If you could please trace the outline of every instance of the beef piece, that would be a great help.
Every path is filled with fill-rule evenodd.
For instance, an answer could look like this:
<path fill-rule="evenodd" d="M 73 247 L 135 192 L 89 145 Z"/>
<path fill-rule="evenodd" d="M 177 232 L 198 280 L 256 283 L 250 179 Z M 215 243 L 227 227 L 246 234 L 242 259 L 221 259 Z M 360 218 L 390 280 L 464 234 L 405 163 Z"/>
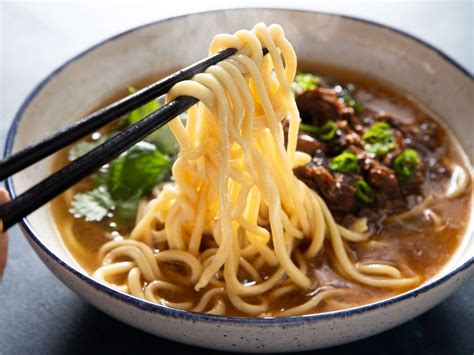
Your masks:
<path fill-rule="evenodd" d="M 344 151 L 347 147 L 348 145 L 343 134 L 339 131 L 338 130 L 335 137 L 331 140 L 326 143 L 325 151 L 328 156 L 333 157 L 338 155 Z"/>
<path fill-rule="evenodd" d="M 391 166 L 393 161 L 395 157 L 402 153 L 405 148 L 405 145 L 403 136 L 400 130 L 393 128 L 392 131 L 396 141 L 396 146 L 389 152 L 383 157 L 383 163 L 386 165 Z"/>
<path fill-rule="evenodd" d="M 323 150 L 316 150 L 313 155 L 312 164 L 316 165 L 317 166 L 325 166 L 327 167 L 329 165 L 330 159 L 327 155 Z"/>
<path fill-rule="evenodd" d="M 314 155 L 316 151 L 320 150 L 323 148 L 323 144 L 318 140 L 308 134 L 300 133 L 298 136 L 297 146 L 297 150 L 300 151 L 304 152 L 312 156 Z"/>
<path fill-rule="evenodd" d="M 320 150 L 324 150 L 324 144 L 317 139 L 312 136 L 312 135 L 299 131 L 298 135 L 297 146 L 297 150 L 304 152 L 312 156 L 314 155 L 316 151 Z M 285 145 L 286 146 L 288 141 L 289 119 L 284 119 L 282 123 L 284 133 L 284 137 Z"/>
<path fill-rule="evenodd" d="M 337 120 L 336 123 L 340 132 L 341 132 L 347 145 L 354 145 L 359 146 L 361 142 L 361 138 L 359 134 L 355 131 L 353 129 L 349 122 L 344 120 Z"/>
<path fill-rule="evenodd" d="M 336 173 L 334 176 L 329 170 L 322 166 L 317 166 L 313 164 L 309 164 L 303 167 L 299 167 L 295 169 L 295 175 L 303 181 L 310 187 L 318 192 L 325 201 L 332 212 L 339 213 L 349 213 L 355 208 L 356 202 L 354 183 L 354 178 L 347 175 Z"/>
<path fill-rule="evenodd" d="M 403 208 L 405 201 L 401 192 L 399 184 L 394 171 L 377 160 L 368 158 L 364 162 L 363 170 L 366 170 L 366 177 L 367 181 L 374 190 L 375 194 L 375 206 L 392 211 L 397 211 Z"/>
<path fill-rule="evenodd" d="M 296 96 L 296 101 L 301 117 L 303 121 L 317 126 L 321 126 L 329 120 L 334 120 L 340 117 L 339 112 L 345 106 L 339 102 L 337 94 L 335 90 L 331 89 L 318 87 L 312 90 L 308 90 Z"/>
<path fill-rule="evenodd" d="M 367 160 L 367 159 L 371 159 L 374 155 L 371 153 L 369 153 L 360 147 L 359 146 L 351 145 L 347 148 L 351 151 L 357 156 L 360 162 L 363 162 Z"/>
<path fill-rule="evenodd" d="M 374 117 L 375 121 L 382 121 L 387 123 L 393 128 L 399 128 L 402 124 L 402 123 L 400 119 L 395 117 L 391 114 L 388 112 L 383 111 L 379 111 L 374 113 Z"/>
<path fill-rule="evenodd" d="M 335 173 L 335 188 L 329 189 L 327 193 L 320 192 L 325 196 L 329 207 L 332 211 L 338 212 L 347 213 L 354 211 L 356 204 L 356 190 L 354 186 L 355 179 L 347 175 L 339 173 Z"/>
<path fill-rule="evenodd" d="M 321 126 L 329 120 L 341 119 L 348 122 L 354 131 L 360 134 L 363 132 L 363 128 L 361 120 L 356 116 L 353 108 L 347 106 L 342 102 L 340 101 L 337 93 L 334 89 L 320 87 L 306 91 L 296 96 L 296 102 L 302 118 L 304 122 L 310 123 L 316 126 Z"/>
<path fill-rule="evenodd" d="M 421 195 L 422 193 L 421 187 L 425 179 L 423 174 L 422 171 L 416 171 L 410 179 L 409 181 L 400 183 L 400 187 L 401 191 L 404 196 L 413 195 Z"/>
<path fill-rule="evenodd" d="M 363 126 L 361 121 L 355 114 L 355 110 L 351 107 L 344 107 L 339 111 L 341 118 L 349 123 L 353 130 L 359 134 L 363 134 Z"/>
<path fill-rule="evenodd" d="M 331 173 L 327 169 L 322 166 L 318 166 L 314 164 L 310 163 L 308 165 L 302 166 L 297 167 L 293 170 L 296 177 L 297 177 L 307 185 L 314 190 L 319 191 L 318 182 L 320 183 L 324 181 L 328 184 L 332 183 L 334 179 Z"/>
<path fill-rule="evenodd" d="M 399 186 L 398 181 L 393 170 L 374 159 L 370 160 L 370 167 L 368 173 L 368 181 L 370 185 L 379 191 L 383 191 L 389 196 L 395 196 L 399 194 Z"/>
<path fill-rule="evenodd" d="M 359 146 L 361 143 L 361 139 L 360 135 L 355 132 L 349 132 L 344 134 L 345 142 L 346 140 L 347 145 L 352 146 L 352 145 L 357 146 Z"/>
<path fill-rule="evenodd" d="M 361 142 L 361 138 L 359 134 L 355 132 L 347 121 L 341 120 L 337 120 L 336 123 L 338 127 L 338 131 L 336 133 L 336 137 L 326 143 L 326 147 L 325 152 L 330 156 L 335 156 L 341 153 L 345 150 L 351 146 L 360 146 Z"/>

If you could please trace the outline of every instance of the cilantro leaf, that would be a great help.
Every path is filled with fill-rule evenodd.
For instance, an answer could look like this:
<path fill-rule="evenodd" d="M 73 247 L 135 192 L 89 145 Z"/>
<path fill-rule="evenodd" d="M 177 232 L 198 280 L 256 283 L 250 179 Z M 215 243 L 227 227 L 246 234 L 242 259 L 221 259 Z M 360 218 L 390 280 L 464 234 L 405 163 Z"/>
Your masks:
<path fill-rule="evenodd" d="M 155 185 L 162 181 L 168 176 L 170 169 L 170 160 L 157 149 L 156 146 L 146 142 L 140 142 L 130 149 L 120 157 L 111 163 L 108 184 L 109 191 L 114 199 L 125 199 L 139 193 L 141 194 L 149 192 Z"/>
<path fill-rule="evenodd" d="M 176 155 L 178 148 L 178 144 L 174 136 L 168 126 L 166 125 L 149 135 L 145 140 L 146 141 L 156 145 L 159 150 L 163 153 L 167 155 L 172 156 Z M 154 100 L 131 112 L 127 117 L 125 122 L 125 126 L 131 125 L 137 122 L 156 110 L 160 109 L 160 101 Z M 128 90 L 130 94 L 136 92 L 136 89 L 132 87 L 129 87 Z"/>
<path fill-rule="evenodd" d="M 69 209 L 70 213 L 79 218 L 84 217 L 86 221 L 99 221 L 103 219 L 114 206 L 114 202 L 111 197 L 106 187 L 100 186 L 93 190 L 83 193 L 76 193 L 73 199 L 71 208 Z"/>
<path fill-rule="evenodd" d="M 165 125 L 148 136 L 145 140 L 146 141 L 153 144 L 163 153 L 167 155 L 172 157 L 176 155 L 179 148 L 177 141 L 170 129 L 167 125 Z"/>
<path fill-rule="evenodd" d="M 122 224 L 127 224 L 135 221 L 141 196 L 141 192 L 139 192 L 132 196 L 131 196 L 124 200 L 118 200 L 114 212 L 114 216 L 118 218 L 118 221 Z"/>
<path fill-rule="evenodd" d="M 69 211 L 77 217 L 82 217 L 89 221 L 94 221 L 98 222 L 109 217 L 123 225 L 132 223 L 136 216 L 139 202 L 141 197 L 151 191 L 153 187 L 169 178 L 171 171 L 171 164 L 178 151 L 178 144 L 169 128 L 165 126 L 150 135 L 143 141 L 135 145 L 110 163 L 102 167 L 93 177 L 93 181 L 96 188 L 91 191 L 76 194 Z M 130 113 L 122 123 L 122 127 L 132 125 L 158 109 L 160 105 L 159 100 L 153 100 Z M 79 143 L 69 151 L 69 159 L 73 160 L 87 153 L 101 144 L 113 133 L 103 136 L 98 140 Z M 136 91 L 134 88 L 130 87 L 128 92 L 132 93 Z M 108 214 L 113 211 L 113 216 Z"/>
<path fill-rule="evenodd" d="M 69 151 L 68 156 L 69 161 L 72 161 L 88 153 L 94 149 L 98 146 L 102 144 L 108 139 L 108 135 L 102 135 L 99 139 L 90 141 L 87 141 L 81 142 L 76 145 Z"/>

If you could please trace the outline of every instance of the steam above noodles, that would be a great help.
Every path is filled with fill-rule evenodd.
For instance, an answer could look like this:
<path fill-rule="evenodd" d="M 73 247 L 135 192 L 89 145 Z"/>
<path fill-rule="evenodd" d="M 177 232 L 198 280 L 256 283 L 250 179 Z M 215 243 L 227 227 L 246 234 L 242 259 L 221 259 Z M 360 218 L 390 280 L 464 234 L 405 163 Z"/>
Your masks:
<path fill-rule="evenodd" d="M 378 288 L 405 289 L 417 283 L 419 278 L 407 268 L 378 261 L 353 260 L 346 250 L 346 242 L 363 242 L 368 238 L 366 221 L 359 221 L 351 230 L 338 225 L 321 197 L 294 176 L 293 168 L 308 163 L 310 156 L 296 151 L 296 146 L 300 117 L 290 86 L 296 73 L 296 55 L 281 26 L 258 24 L 251 31 L 241 30 L 232 35 L 217 35 L 211 43 L 209 55 L 230 47 L 238 48 L 237 54 L 197 75 L 191 80 L 178 83 L 168 92 L 167 101 L 183 95 L 197 97 L 201 102 L 189 110 L 185 125 L 178 118 L 168 124 L 180 145 L 180 152 L 172 170 L 174 180 L 161 187 L 142 213 L 129 238 L 106 243 L 100 250 L 102 265 L 94 274 L 95 278 L 134 296 L 171 307 L 215 314 L 225 314 L 228 302 L 244 314 L 260 316 L 287 316 L 308 313 L 321 302 L 333 299 L 348 290 L 310 277 L 308 261 L 317 257 L 327 239 L 333 254 L 337 271 L 349 279 L 362 284 Z M 310 297 L 297 306 L 269 314 L 269 301 L 305 289 Z M 289 116 L 288 140 L 286 146 L 281 121 Z M 191 286 L 199 297 L 187 297 L 183 290 Z M 268 48 L 269 54 L 263 57 L 262 48 Z"/>

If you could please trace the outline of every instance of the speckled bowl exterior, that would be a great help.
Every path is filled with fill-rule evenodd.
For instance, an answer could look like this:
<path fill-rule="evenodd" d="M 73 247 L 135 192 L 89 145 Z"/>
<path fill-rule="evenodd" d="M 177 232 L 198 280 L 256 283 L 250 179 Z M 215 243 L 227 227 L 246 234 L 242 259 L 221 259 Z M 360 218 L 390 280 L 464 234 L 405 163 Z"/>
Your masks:
<path fill-rule="evenodd" d="M 303 11 L 268 9 L 241 9 L 191 14 L 154 23 L 128 31 L 99 44 L 67 62 L 38 85 L 22 105 L 11 127 L 7 141 L 6 154 L 16 151 L 78 119 L 114 92 L 154 73 L 188 65 L 205 56 L 210 39 L 218 32 L 233 32 L 241 28 L 250 28 L 257 22 L 278 23 L 283 26 L 299 57 L 329 63 L 358 71 L 383 80 L 403 90 L 444 119 L 459 140 L 471 160 L 473 156 L 474 144 L 472 140 L 474 87 L 472 77 L 444 54 L 411 36 L 381 25 L 342 16 Z M 113 317 L 158 336 L 193 345 L 224 350 L 263 352 L 295 351 L 327 347 L 370 336 L 400 324 L 426 311 L 449 296 L 474 274 L 473 253 L 472 222 L 460 249 L 449 264 L 437 276 L 415 290 L 380 302 L 339 312 L 286 318 L 260 319 L 213 316 L 166 308 L 120 293 L 91 279 L 72 258 L 63 245 L 47 205 L 21 222 L 25 234 L 33 248 L 43 261 L 61 281 L 89 302 Z M 20 193 L 51 171 L 51 159 L 47 159 L 8 180 L 8 188 L 13 195 Z"/>

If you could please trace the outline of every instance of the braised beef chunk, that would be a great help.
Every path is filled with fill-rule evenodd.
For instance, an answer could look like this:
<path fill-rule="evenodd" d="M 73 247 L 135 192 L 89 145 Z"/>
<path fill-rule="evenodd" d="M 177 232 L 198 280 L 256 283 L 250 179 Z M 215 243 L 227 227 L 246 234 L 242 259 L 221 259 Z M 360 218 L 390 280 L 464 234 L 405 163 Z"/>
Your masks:
<path fill-rule="evenodd" d="M 344 142 L 344 148 L 346 148 L 353 145 L 357 146 L 361 144 L 361 138 L 359 134 L 355 131 L 352 128 L 348 122 L 344 120 L 339 120 L 337 121 L 336 121 L 338 128 L 338 132 L 343 140 Z"/>
<path fill-rule="evenodd" d="M 390 197 L 394 197 L 399 195 L 399 184 L 394 171 L 380 162 L 374 159 L 369 159 L 368 180 L 369 184 L 375 188 L 379 191 L 383 191 Z"/>
<path fill-rule="evenodd" d="M 314 155 L 317 150 L 321 150 L 323 147 L 323 143 L 316 139 L 310 135 L 304 133 L 299 135 L 297 145 L 297 150 L 300 151 L 304 152 L 310 155 Z"/>
<path fill-rule="evenodd" d="M 383 157 L 383 163 L 389 166 L 391 166 L 394 158 L 398 156 L 405 148 L 404 138 L 401 132 L 397 129 L 392 129 L 393 134 L 395 138 L 395 147 Z"/>
<path fill-rule="evenodd" d="M 317 126 L 321 126 L 329 120 L 334 120 L 339 118 L 339 111 L 341 108 L 341 104 L 338 99 L 337 91 L 327 88 L 318 87 L 314 89 L 306 91 L 296 96 L 296 101 L 302 121 Z"/>
<path fill-rule="evenodd" d="M 299 133 L 297 149 L 311 155 L 314 159 L 309 164 L 296 168 L 294 172 L 297 177 L 320 194 L 339 223 L 347 224 L 356 218 L 366 216 L 373 228 L 377 229 L 384 217 L 412 207 L 414 202 L 423 198 L 422 187 L 426 180 L 435 180 L 447 177 L 449 172 L 439 158 L 445 153 L 439 141 L 440 128 L 436 123 L 428 120 L 422 115 L 411 121 L 402 117 L 398 118 L 387 112 L 363 108 L 365 103 L 354 99 L 357 92 L 354 87 L 348 89 L 338 85 L 331 86 L 323 80 L 316 88 L 296 93 L 296 101 L 303 123 Z M 286 119 L 283 125 L 286 139 L 288 128 L 288 123 Z M 325 134 L 325 127 L 329 128 L 330 134 Z M 371 95 L 366 95 L 368 101 Z"/>
<path fill-rule="evenodd" d="M 394 171 L 378 161 L 374 159 L 370 159 L 370 167 L 367 174 L 367 182 L 375 189 L 375 198 L 374 205 L 380 208 L 387 208 L 389 207 L 393 210 L 399 210 L 405 206 L 405 202 L 401 194 L 399 183 Z"/>
<path fill-rule="evenodd" d="M 326 202 L 331 211 L 338 213 L 351 213 L 356 203 L 356 198 L 355 196 L 356 190 L 354 186 L 354 179 L 346 175 L 338 173 L 332 174 L 327 168 L 313 164 L 308 164 L 308 165 L 296 168 L 294 172 L 296 176 L 321 195 Z"/>
<path fill-rule="evenodd" d="M 340 117 L 349 124 L 354 131 L 360 134 L 363 133 L 363 127 L 361 119 L 356 116 L 355 111 L 352 107 L 346 107 L 344 106 L 340 111 Z"/>

